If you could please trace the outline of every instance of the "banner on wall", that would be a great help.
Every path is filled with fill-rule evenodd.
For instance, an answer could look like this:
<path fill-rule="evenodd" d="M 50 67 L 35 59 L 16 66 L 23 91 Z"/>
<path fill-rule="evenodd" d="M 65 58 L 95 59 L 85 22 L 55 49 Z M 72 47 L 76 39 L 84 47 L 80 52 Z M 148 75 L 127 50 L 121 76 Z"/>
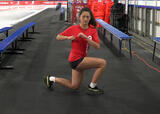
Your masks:
<path fill-rule="evenodd" d="M 56 4 L 61 3 L 63 5 L 67 5 L 67 1 L 0 1 L 0 6 L 4 6 L 13 5 L 58 5 Z"/>

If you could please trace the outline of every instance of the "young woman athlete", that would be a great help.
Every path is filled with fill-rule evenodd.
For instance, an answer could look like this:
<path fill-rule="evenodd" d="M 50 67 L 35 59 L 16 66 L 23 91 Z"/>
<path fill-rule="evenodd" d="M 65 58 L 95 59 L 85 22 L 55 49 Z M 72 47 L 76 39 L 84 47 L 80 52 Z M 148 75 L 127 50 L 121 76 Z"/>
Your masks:
<path fill-rule="evenodd" d="M 90 9 L 86 7 L 80 11 L 79 16 L 80 24 L 78 25 L 74 25 L 70 27 L 63 32 L 58 35 L 56 39 L 59 40 L 68 40 L 72 41 L 72 49 L 69 56 L 69 59 L 68 59 L 72 69 L 72 81 L 67 80 L 67 79 L 51 76 L 49 75 L 44 78 L 44 81 L 47 87 L 47 88 L 51 88 L 54 83 L 58 83 L 59 84 L 75 90 L 79 88 L 83 78 L 83 73 L 85 70 L 94 68 L 96 69 L 91 81 L 91 82 L 88 86 L 88 91 L 97 94 L 103 94 L 104 92 L 103 90 L 98 88 L 97 86 L 97 82 L 100 77 L 104 71 L 106 67 L 106 62 L 104 59 L 92 57 L 87 57 L 87 52 L 89 45 L 95 47 L 93 48 L 99 49 L 100 47 L 99 39 L 98 36 L 96 28 L 96 22 L 94 17 Z"/>

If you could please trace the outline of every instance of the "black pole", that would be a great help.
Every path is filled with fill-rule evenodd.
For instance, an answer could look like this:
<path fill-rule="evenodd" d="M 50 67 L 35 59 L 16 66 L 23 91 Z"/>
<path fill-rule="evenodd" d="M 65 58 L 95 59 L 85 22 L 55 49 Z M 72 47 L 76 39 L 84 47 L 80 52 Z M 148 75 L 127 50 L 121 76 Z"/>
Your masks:
<path fill-rule="evenodd" d="M 68 7 L 69 3 L 69 0 L 67 0 L 67 22 L 69 22 L 69 5 Z"/>
<path fill-rule="evenodd" d="M 118 0 L 114 0 L 114 3 L 118 3 Z"/>

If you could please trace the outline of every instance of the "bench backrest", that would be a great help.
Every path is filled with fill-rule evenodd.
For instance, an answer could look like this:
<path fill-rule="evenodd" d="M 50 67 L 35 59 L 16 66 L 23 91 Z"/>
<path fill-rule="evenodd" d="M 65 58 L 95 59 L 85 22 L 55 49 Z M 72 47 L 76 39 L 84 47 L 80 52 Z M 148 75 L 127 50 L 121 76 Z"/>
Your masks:
<path fill-rule="evenodd" d="M 122 32 L 116 28 L 111 25 L 100 19 L 96 19 L 97 22 L 104 28 L 110 32 L 117 37 L 121 39 L 131 39 L 132 37 Z"/>

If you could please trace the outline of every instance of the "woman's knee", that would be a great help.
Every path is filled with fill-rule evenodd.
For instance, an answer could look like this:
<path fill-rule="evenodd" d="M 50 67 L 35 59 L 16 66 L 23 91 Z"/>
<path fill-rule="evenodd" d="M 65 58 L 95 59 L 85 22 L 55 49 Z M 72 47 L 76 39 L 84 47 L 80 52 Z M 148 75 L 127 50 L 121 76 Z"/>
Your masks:
<path fill-rule="evenodd" d="M 107 64 L 107 61 L 105 59 L 101 59 L 101 67 L 105 68 Z"/>
<path fill-rule="evenodd" d="M 72 85 L 71 89 L 75 90 L 79 89 L 79 85 Z"/>

